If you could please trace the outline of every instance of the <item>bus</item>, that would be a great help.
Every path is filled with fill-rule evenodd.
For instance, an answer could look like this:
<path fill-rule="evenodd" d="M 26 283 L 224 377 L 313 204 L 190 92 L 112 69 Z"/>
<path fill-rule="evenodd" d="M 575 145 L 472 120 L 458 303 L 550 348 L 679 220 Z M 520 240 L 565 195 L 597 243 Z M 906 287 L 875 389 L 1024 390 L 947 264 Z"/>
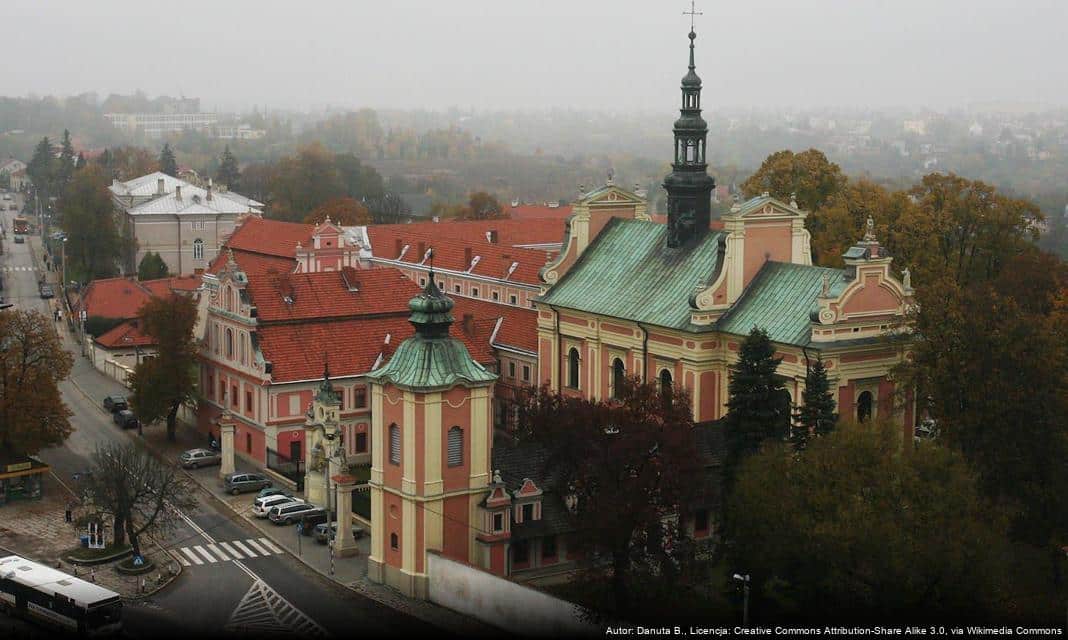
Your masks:
<path fill-rule="evenodd" d="M 13 220 L 13 232 L 17 235 L 25 235 L 29 233 L 29 224 L 27 219 L 22 216 L 16 216 Z"/>
<path fill-rule="evenodd" d="M 120 595 L 100 586 L 24 558 L 12 555 L 0 558 L 0 611 L 15 615 L 82 636 L 95 637 L 116 634 L 121 630 L 122 599 Z"/>

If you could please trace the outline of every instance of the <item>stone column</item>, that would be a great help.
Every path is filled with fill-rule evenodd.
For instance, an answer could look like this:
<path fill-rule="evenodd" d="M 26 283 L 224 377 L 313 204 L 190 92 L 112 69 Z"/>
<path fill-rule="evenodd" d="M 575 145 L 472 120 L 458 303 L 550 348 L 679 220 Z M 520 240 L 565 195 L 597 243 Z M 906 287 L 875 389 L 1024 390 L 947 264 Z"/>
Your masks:
<path fill-rule="evenodd" d="M 235 472 L 235 458 L 234 443 L 235 423 L 225 415 L 219 422 L 220 436 L 220 449 L 221 461 L 219 475 L 221 479 L 227 475 Z"/>
<path fill-rule="evenodd" d="M 358 551 L 352 535 L 352 495 L 356 485 L 356 478 L 349 475 L 337 475 L 332 478 L 335 484 L 335 500 L 337 520 L 337 533 L 333 544 L 336 557 L 350 557 L 356 555 Z"/>

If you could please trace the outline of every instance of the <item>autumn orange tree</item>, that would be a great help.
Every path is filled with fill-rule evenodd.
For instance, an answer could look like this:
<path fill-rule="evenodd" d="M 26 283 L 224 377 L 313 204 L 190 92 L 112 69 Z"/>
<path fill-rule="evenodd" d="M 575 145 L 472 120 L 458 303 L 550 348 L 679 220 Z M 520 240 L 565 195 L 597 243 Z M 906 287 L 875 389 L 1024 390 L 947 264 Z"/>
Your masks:
<path fill-rule="evenodd" d="M 61 444 L 71 433 L 70 417 L 71 413 L 62 400 L 58 385 L 69 373 L 73 363 L 71 355 L 63 348 L 50 320 L 37 311 L 10 309 L 0 312 L 0 449 L 23 454 L 33 454 L 44 448 Z"/>
<path fill-rule="evenodd" d="M 152 298 L 140 310 L 145 333 L 154 339 L 157 351 L 156 357 L 143 360 L 137 366 L 131 378 L 132 404 L 142 422 L 148 424 L 166 418 L 168 438 L 173 441 L 175 437 L 177 414 L 182 404 L 193 400 L 196 392 L 196 343 L 192 334 L 197 316 L 197 307 L 192 298 L 180 295 Z"/>
<path fill-rule="evenodd" d="M 547 452 L 545 465 L 557 479 L 557 490 L 573 499 L 572 515 L 575 531 L 568 543 L 588 554 L 605 558 L 605 562 L 595 563 L 590 573 L 610 583 L 616 612 L 625 613 L 654 582 L 671 582 L 685 560 L 678 555 L 686 548 L 674 517 L 691 507 L 702 470 L 697 456 L 695 431 L 687 391 L 673 387 L 664 394 L 654 385 L 641 383 L 637 378 L 626 378 L 616 393 L 617 399 L 597 401 L 556 393 L 545 387 L 522 396 L 517 403 L 516 435 L 519 442 L 537 445 Z"/>
<path fill-rule="evenodd" d="M 324 203 L 315 209 L 304 218 L 303 223 L 308 224 L 318 224 L 329 218 L 333 223 L 343 226 L 354 226 L 371 224 L 373 222 L 369 211 L 360 201 L 350 197 L 335 198 Z"/>

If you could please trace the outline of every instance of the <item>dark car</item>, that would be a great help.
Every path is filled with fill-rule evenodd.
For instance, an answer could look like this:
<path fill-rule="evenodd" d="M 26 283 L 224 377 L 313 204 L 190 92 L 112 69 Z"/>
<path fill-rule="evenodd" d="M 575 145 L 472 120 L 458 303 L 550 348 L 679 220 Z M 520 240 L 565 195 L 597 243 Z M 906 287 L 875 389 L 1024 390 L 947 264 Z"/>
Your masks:
<path fill-rule="evenodd" d="M 128 409 L 123 409 L 113 413 L 113 422 L 124 429 L 137 428 L 139 424 L 139 422 L 135 414 Z"/>
<path fill-rule="evenodd" d="M 269 486 L 260 490 L 256 497 L 258 498 L 271 496 L 275 495 L 279 495 L 288 497 L 292 497 L 291 493 L 280 487 Z"/>
<path fill-rule="evenodd" d="M 235 495 L 243 492 L 254 491 L 258 491 L 272 484 L 271 480 L 262 474 L 252 473 L 235 473 L 227 475 L 224 479 L 224 486 L 226 491 Z"/>
<path fill-rule="evenodd" d="M 105 409 L 113 413 L 129 408 L 127 400 L 123 395 L 109 395 L 103 401 L 103 405 Z"/>
<path fill-rule="evenodd" d="M 326 523 L 328 516 L 326 510 L 318 510 L 302 515 L 298 521 L 301 526 L 301 534 L 307 536 L 311 536 L 318 525 L 322 523 Z"/>

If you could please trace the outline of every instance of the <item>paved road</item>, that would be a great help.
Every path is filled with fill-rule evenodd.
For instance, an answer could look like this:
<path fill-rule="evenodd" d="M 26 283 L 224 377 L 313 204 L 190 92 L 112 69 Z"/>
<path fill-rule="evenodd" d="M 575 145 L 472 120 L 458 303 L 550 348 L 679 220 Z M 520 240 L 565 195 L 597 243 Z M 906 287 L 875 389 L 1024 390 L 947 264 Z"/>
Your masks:
<path fill-rule="evenodd" d="M 311 637 L 342 637 L 356 633 L 375 635 L 441 634 L 445 632 L 375 602 L 321 577 L 286 553 L 260 553 L 246 541 L 260 539 L 255 529 L 215 504 L 209 496 L 203 495 L 197 510 L 184 514 L 184 520 L 162 543 L 173 550 L 184 548 L 207 554 L 199 565 L 190 560 L 177 581 L 145 604 L 128 604 L 124 614 L 127 635 L 136 639 L 194 633 L 207 634 L 213 637 L 229 632 L 259 635 L 287 634 Z M 118 430 L 103 411 L 90 401 L 68 380 L 59 384 L 64 400 L 73 413 L 74 431 L 63 447 L 42 451 L 41 456 L 65 483 L 74 484 L 72 474 L 89 467 L 89 457 L 100 442 L 127 442 L 137 434 Z M 30 244 L 14 244 L 9 233 L 0 262 L 7 298 L 19 308 L 39 310 L 50 315 L 48 301 L 40 300 L 37 287 L 39 273 L 32 268 Z M 65 331 L 60 331 L 69 350 L 75 351 L 75 371 L 91 367 Z M 9 231 L 14 212 L 3 212 L 4 225 Z M 236 549 L 243 559 L 236 560 L 225 548 Z M 242 553 L 241 547 L 254 553 Z"/>

